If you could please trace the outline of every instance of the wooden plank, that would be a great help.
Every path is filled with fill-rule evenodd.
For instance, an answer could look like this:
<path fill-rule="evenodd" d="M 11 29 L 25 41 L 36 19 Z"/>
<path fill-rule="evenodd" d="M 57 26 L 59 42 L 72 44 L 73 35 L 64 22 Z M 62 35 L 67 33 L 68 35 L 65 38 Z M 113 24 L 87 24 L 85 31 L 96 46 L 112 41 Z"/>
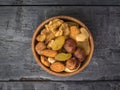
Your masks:
<path fill-rule="evenodd" d="M 74 80 L 78 81 L 87 80 L 120 80 L 120 68 L 119 70 L 120 64 L 120 11 L 119 7 L 92 7 L 90 6 L 86 7 L 78 6 L 53 6 L 50 7 L 46 6 L 31 6 L 29 7 L 1 7 L 0 10 L 0 80 L 18 80 L 22 79 L 45 80 Z M 57 77 L 49 74 L 39 67 L 33 57 L 31 50 L 31 39 L 34 31 L 37 26 L 44 20 L 48 18 L 57 15 L 68 15 L 77 18 L 85 23 L 89 28 L 93 35 L 95 42 L 95 51 L 92 60 L 86 69 L 80 73 L 74 76 L 70 77 Z"/>
<path fill-rule="evenodd" d="M 0 83 L 0 90 L 120 90 L 120 82 L 116 82 L 116 81 L 114 82 L 4 82 Z"/>
<path fill-rule="evenodd" d="M 120 0 L 103 0 L 105 1 L 101 0 L 0 0 L 0 5 L 120 5 Z"/>

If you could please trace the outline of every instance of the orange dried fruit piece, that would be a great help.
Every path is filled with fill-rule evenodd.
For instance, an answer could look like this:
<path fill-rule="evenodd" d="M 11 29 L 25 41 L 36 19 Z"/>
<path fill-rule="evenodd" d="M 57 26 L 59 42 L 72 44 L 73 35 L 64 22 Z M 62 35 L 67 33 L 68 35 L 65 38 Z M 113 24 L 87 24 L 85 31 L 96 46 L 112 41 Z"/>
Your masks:
<path fill-rule="evenodd" d="M 57 54 L 57 52 L 53 50 L 46 50 L 48 49 L 41 51 L 41 53 L 40 54 L 45 56 L 48 57 L 55 57 Z"/>
<path fill-rule="evenodd" d="M 65 70 L 65 67 L 63 63 L 59 62 L 54 62 L 54 63 L 50 65 L 50 69 L 55 72 L 61 72 Z"/>
<path fill-rule="evenodd" d="M 41 34 L 37 36 L 36 39 L 37 41 L 41 41 L 42 42 L 46 39 L 46 35 L 45 34 Z"/>
<path fill-rule="evenodd" d="M 46 46 L 43 42 L 38 42 L 35 47 L 36 52 L 40 55 L 42 50 L 43 50 L 47 47 Z"/>
<path fill-rule="evenodd" d="M 60 61 L 65 61 L 71 58 L 72 56 L 72 54 L 68 53 L 59 53 L 55 56 L 55 60 Z"/>
<path fill-rule="evenodd" d="M 63 46 L 65 41 L 65 37 L 64 36 L 60 36 L 58 37 L 57 37 L 53 43 L 51 48 L 53 49 L 51 50 L 60 50 Z"/>
<path fill-rule="evenodd" d="M 44 65 L 48 67 L 50 66 L 50 62 L 48 61 L 46 57 L 42 56 L 41 55 L 40 59 L 43 65 Z"/>
<path fill-rule="evenodd" d="M 70 29 L 70 38 L 74 39 L 75 41 L 76 39 L 76 37 L 80 32 L 79 28 L 76 26 L 71 26 Z"/>

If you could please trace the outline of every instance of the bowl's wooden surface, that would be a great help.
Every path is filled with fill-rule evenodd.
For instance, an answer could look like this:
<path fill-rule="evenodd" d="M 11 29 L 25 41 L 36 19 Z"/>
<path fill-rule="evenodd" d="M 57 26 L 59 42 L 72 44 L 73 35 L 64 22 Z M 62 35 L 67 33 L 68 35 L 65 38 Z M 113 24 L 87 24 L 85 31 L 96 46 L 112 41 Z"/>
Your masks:
<path fill-rule="evenodd" d="M 89 30 L 85 25 L 85 24 L 78 20 L 72 17 L 66 16 L 57 16 L 50 18 L 46 20 L 39 25 L 35 31 L 33 35 L 32 42 L 32 51 L 35 58 L 35 59 L 39 65 L 40 66 L 46 71 L 50 73 L 51 74 L 58 76 L 69 76 L 74 75 L 80 72 L 84 69 L 85 69 L 85 68 L 89 63 L 91 60 L 93 54 L 94 48 L 94 41 L 92 35 Z M 64 73 L 66 72 L 61 73 L 57 73 L 52 71 L 48 68 L 43 65 L 40 61 L 39 55 L 36 53 L 35 48 L 36 40 L 35 39 L 38 34 L 40 31 L 40 29 L 41 31 L 45 24 L 46 24 L 50 21 L 56 18 L 57 18 L 64 20 L 72 21 L 77 23 L 81 26 L 85 28 L 87 28 L 85 29 L 89 32 L 90 36 L 89 38 L 91 50 L 89 55 L 88 55 L 86 60 L 84 61 L 82 66 L 76 71 L 71 73 Z"/>

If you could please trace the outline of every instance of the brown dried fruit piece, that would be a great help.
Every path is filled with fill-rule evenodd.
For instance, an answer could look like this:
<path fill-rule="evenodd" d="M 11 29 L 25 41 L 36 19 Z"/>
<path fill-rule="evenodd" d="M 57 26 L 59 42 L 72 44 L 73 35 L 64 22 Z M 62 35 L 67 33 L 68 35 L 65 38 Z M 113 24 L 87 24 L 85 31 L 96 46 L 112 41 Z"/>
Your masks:
<path fill-rule="evenodd" d="M 40 42 L 39 41 L 35 47 L 36 52 L 39 54 L 41 54 L 41 51 L 45 49 L 46 47 L 46 45 L 44 43 Z"/>
<path fill-rule="evenodd" d="M 78 58 L 79 61 L 82 62 L 85 60 L 85 54 L 84 50 L 80 49 L 82 48 L 77 48 L 75 52 L 74 53 L 75 57 Z"/>
<path fill-rule="evenodd" d="M 42 56 L 41 55 L 41 60 L 42 64 L 48 67 L 50 66 L 50 62 L 48 61 L 46 57 Z"/>
<path fill-rule="evenodd" d="M 63 63 L 59 62 L 53 62 L 55 63 L 51 64 L 50 69 L 55 72 L 61 72 L 65 70 L 65 67 Z"/>
<path fill-rule="evenodd" d="M 80 32 L 79 28 L 76 26 L 71 26 L 70 29 L 70 37 L 75 40 L 76 40 L 76 37 Z"/>
<path fill-rule="evenodd" d="M 42 52 L 41 50 L 41 55 L 43 55 L 47 57 L 55 57 L 57 54 L 57 52 L 53 50 L 43 50 Z"/>
<path fill-rule="evenodd" d="M 71 70 L 76 69 L 78 67 L 79 63 L 77 59 L 73 58 L 72 58 L 66 61 L 66 67 Z"/>
<path fill-rule="evenodd" d="M 73 39 L 69 39 L 65 41 L 64 48 L 67 52 L 72 53 L 76 50 L 76 43 Z"/>

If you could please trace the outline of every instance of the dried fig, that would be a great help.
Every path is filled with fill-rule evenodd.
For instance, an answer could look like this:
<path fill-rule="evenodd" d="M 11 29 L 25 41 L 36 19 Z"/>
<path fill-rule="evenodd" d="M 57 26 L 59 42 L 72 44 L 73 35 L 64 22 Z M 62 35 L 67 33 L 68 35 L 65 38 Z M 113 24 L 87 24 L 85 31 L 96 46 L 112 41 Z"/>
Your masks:
<path fill-rule="evenodd" d="M 39 41 L 35 47 L 36 52 L 39 54 L 41 54 L 41 51 L 45 49 L 46 47 L 46 45 L 44 43 L 40 42 Z"/>
<path fill-rule="evenodd" d="M 61 72 L 65 70 L 65 67 L 63 63 L 59 62 L 53 62 L 55 63 L 51 64 L 50 69 L 55 72 Z"/>
<path fill-rule="evenodd" d="M 72 53 L 75 51 L 76 47 L 76 43 L 73 39 L 69 39 L 65 41 L 64 48 L 67 52 Z"/>

